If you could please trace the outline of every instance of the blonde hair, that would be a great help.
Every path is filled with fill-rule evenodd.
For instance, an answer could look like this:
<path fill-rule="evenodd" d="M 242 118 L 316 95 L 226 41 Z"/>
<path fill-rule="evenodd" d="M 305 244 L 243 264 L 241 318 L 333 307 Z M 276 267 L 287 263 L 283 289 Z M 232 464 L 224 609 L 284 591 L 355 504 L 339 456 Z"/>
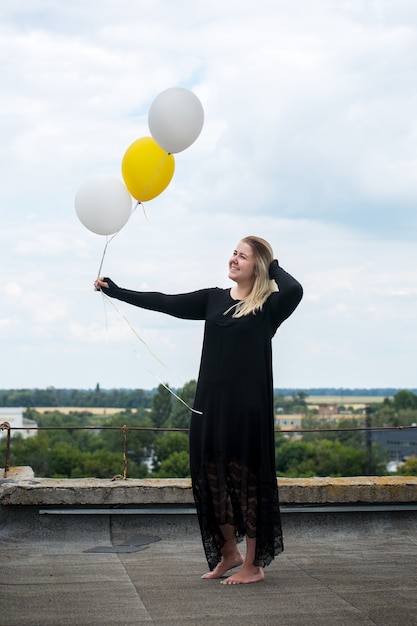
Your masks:
<path fill-rule="evenodd" d="M 259 237 L 253 236 L 247 236 L 241 241 L 251 246 L 255 259 L 254 269 L 255 275 L 254 283 L 250 294 L 243 300 L 234 305 L 235 311 L 232 317 L 238 318 L 261 311 L 264 303 L 271 294 L 277 290 L 277 286 L 275 281 L 269 278 L 269 267 L 274 258 L 273 250 L 269 243 L 265 240 Z"/>

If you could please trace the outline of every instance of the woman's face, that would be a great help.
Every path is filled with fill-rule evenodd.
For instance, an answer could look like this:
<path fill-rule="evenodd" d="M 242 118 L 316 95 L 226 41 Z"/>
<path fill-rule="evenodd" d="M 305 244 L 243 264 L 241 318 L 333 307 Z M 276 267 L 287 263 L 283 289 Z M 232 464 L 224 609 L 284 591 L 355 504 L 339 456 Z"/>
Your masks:
<path fill-rule="evenodd" d="M 244 283 L 253 282 L 255 278 L 255 257 L 251 246 L 248 243 L 240 241 L 229 260 L 229 278 L 238 283 Z"/>

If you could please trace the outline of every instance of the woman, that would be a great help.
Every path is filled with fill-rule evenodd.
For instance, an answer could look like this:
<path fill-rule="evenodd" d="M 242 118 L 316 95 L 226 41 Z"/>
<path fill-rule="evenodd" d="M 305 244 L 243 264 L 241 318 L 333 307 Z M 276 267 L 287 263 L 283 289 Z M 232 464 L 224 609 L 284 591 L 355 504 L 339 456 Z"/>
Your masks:
<path fill-rule="evenodd" d="M 231 289 L 210 288 L 184 294 L 168 295 L 152 292 L 137 292 L 120 288 L 108 278 L 98 278 L 94 287 L 110 296 L 140 307 L 161 312 L 185 319 L 205 320 L 202 354 L 190 429 L 190 462 L 193 491 L 204 548 L 210 570 L 202 579 L 222 579 L 222 584 L 256 583 L 264 578 L 264 569 L 283 549 L 275 463 L 272 357 L 271 340 L 281 323 L 291 315 L 302 298 L 302 286 L 280 267 L 268 242 L 258 237 L 250 236 L 240 240 L 229 261 L 229 278 L 235 283 Z M 238 543 L 246 536 L 246 555 L 244 559 L 238 548 Z M 240 570 L 223 580 L 226 571 L 241 566 Z"/>

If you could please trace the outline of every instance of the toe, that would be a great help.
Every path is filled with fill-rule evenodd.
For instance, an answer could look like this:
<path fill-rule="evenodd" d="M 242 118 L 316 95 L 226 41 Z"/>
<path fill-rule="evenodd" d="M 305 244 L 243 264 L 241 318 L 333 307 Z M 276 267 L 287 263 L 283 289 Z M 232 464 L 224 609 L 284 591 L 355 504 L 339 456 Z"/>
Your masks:
<path fill-rule="evenodd" d="M 229 585 L 234 585 L 239 584 L 239 581 L 228 578 L 229 579 L 223 580 L 222 580 L 220 584 Z"/>

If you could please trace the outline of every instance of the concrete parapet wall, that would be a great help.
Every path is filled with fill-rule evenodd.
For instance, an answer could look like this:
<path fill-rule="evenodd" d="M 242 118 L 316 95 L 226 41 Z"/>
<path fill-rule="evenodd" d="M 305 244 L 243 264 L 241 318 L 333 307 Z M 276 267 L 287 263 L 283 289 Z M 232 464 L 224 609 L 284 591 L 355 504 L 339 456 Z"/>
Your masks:
<path fill-rule="evenodd" d="M 194 505 L 190 479 L 120 479 L 112 480 L 88 478 L 84 479 L 60 479 L 38 478 L 28 476 L 28 468 L 22 468 L 22 472 L 16 471 L 10 472 L 7 479 L 0 480 L 0 506 L 89 506 Z M 281 505 L 314 505 L 387 504 L 417 503 L 417 477 L 382 476 L 384 477 L 302 478 L 282 478 L 278 480 Z"/>
<path fill-rule="evenodd" d="M 281 504 L 352 504 L 357 503 L 374 504 L 417 503 L 417 477 L 390 476 L 374 477 L 355 477 L 323 478 L 319 477 L 295 479 L 283 478 L 278 479 Z"/>

